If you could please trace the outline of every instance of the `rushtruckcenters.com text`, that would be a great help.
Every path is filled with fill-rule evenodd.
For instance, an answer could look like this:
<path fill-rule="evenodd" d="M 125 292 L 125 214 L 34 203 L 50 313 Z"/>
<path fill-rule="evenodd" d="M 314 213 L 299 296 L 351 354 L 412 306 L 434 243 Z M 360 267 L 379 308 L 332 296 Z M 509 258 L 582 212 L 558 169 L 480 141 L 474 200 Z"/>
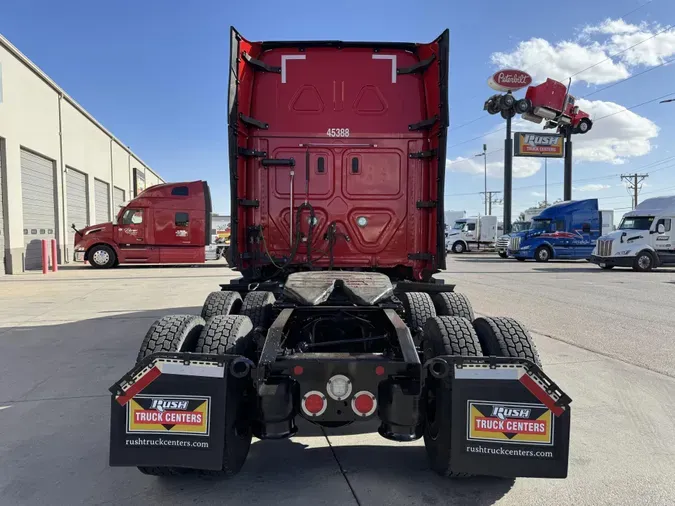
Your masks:
<path fill-rule="evenodd" d="M 552 451 L 538 451 L 530 450 L 512 449 L 501 447 L 491 448 L 493 447 L 485 447 L 480 445 L 472 446 L 467 445 L 466 448 L 467 452 L 472 453 L 477 453 L 493 455 L 498 455 L 541 458 L 553 458 L 554 456 Z"/>
<path fill-rule="evenodd" d="M 126 446 L 175 446 L 180 447 L 203 448 L 209 448 L 209 441 L 192 441 L 158 438 L 149 439 L 141 438 L 136 438 L 134 439 L 126 439 Z"/>

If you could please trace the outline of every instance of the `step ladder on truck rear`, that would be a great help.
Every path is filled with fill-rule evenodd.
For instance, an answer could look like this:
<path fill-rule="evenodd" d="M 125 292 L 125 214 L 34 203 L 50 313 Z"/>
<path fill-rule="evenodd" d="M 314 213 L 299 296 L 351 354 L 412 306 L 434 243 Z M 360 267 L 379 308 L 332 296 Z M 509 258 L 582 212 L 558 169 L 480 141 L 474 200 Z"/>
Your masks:
<path fill-rule="evenodd" d="M 399 442 L 423 439 L 431 469 L 445 476 L 485 475 L 565 478 L 568 470 L 571 399 L 544 373 L 534 342 L 524 326 L 510 317 L 475 317 L 468 298 L 434 276 L 445 267 L 443 204 L 448 104 L 449 31 L 430 43 L 319 41 L 250 42 L 231 29 L 229 110 L 232 225 L 229 260 L 241 276 L 207 295 L 201 314 L 169 315 L 155 321 L 142 342 L 135 365 L 111 387 L 110 465 L 134 466 L 147 475 L 203 474 L 228 476 L 242 470 L 252 439 L 287 439 L 302 430 L 300 420 L 329 428 L 377 419 L 381 437 Z"/>

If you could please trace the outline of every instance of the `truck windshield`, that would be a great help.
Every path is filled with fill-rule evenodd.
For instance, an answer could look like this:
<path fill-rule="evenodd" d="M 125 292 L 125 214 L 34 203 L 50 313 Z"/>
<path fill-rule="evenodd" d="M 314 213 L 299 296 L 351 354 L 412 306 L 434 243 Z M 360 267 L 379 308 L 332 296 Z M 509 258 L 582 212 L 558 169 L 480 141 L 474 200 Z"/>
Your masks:
<path fill-rule="evenodd" d="M 551 219 L 534 219 L 531 226 L 530 230 L 548 230 L 551 223 Z"/>
<path fill-rule="evenodd" d="M 624 217 L 621 222 L 618 228 L 620 230 L 650 230 L 653 221 L 655 217 L 653 216 L 649 216 L 641 217 L 633 216 L 631 217 Z"/>
<path fill-rule="evenodd" d="M 512 224 L 512 232 L 519 232 L 529 230 L 530 226 L 530 222 L 517 222 Z"/>
<path fill-rule="evenodd" d="M 453 224 L 452 229 L 460 230 L 466 225 L 466 221 L 457 221 Z"/>

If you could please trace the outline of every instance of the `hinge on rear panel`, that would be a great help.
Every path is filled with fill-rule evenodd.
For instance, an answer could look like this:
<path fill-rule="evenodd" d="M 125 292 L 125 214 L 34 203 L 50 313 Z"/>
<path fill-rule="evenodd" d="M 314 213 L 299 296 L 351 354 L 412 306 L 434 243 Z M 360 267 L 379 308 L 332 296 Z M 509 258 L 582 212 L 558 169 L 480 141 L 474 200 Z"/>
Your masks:
<path fill-rule="evenodd" d="M 419 72 L 423 73 L 433 62 L 437 58 L 434 53 L 429 59 L 421 61 L 409 67 L 401 68 L 397 68 L 397 74 L 400 75 L 407 74 L 411 74 Z"/>
<path fill-rule="evenodd" d="M 433 158 L 437 156 L 437 149 L 433 149 L 427 151 L 413 152 L 409 154 L 409 158 L 414 159 L 418 159 Z"/>
<path fill-rule="evenodd" d="M 238 155 L 250 157 L 263 157 L 267 156 L 267 152 L 265 151 L 257 151 L 257 150 L 238 147 Z"/>
<path fill-rule="evenodd" d="M 238 205 L 244 207 L 255 207 L 255 208 L 259 207 L 259 202 L 260 201 L 256 200 L 238 199 Z"/>
<path fill-rule="evenodd" d="M 433 260 L 433 255 L 430 253 L 409 253 L 408 255 L 408 259 L 410 260 L 414 260 L 429 261 Z"/>
<path fill-rule="evenodd" d="M 263 159 L 262 162 L 263 167 L 276 166 L 280 166 L 295 167 L 295 161 L 294 157 L 289 159 Z"/>
<path fill-rule="evenodd" d="M 428 208 L 435 208 L 437 205 L 437 201 L 417 201 L 415 206 L 419 209 Z"/>
<path fill-rule="evenodd" d="M 429 129 L 439 120 L 438 116 L 435 116 L 429 119 L 421 121 L 421 122 L 409 125 L 409 130 L 411 131 L 424 130 Z"/>
<path fill-rule="evenodd" d="M 239 116 L 240 120 L 246 124 L 260 129 L 269 129 L 269 124 L 258 120 L 254 118 L 247 116 L 240 112 Z"/>
<path fill-rule="evenodd" d="M 271 66 L 259 60 L 252 57 L 246 52 L 242 52 L 242 56 L 246 62 L 256 69 L 261 71 L 275 73 L 281 73 L 281 67 Z"/>

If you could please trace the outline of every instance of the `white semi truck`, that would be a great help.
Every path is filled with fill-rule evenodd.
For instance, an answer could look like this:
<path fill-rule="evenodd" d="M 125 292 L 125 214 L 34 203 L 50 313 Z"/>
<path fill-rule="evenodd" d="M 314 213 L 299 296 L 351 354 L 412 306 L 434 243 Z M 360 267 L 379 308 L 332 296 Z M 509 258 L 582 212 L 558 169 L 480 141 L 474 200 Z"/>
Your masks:
<path fill-rule="evenodd" d="M 629 267 L 636 271 L 649 271 L 659 266 L 675 265 L 675 237 L 672 228 L 675 217 L 675 196 L 647 198 L 633 210 L 624 215 L 616 231 L 611 232 L 599 238 L 593 251 L 590 261 L 607 270 L 616 267 Z"/>
<path fill-rule="evenodd" d="M 481 246 L 488 247 L 495 243 L 497 235 L 497 216 L 476 216 L 457 219 L 447 234 L 446 239 L 446 250 L 455 253 L 462 253 L 466 251 L 471 251 L 472 246 L 479 250 Z"/>

